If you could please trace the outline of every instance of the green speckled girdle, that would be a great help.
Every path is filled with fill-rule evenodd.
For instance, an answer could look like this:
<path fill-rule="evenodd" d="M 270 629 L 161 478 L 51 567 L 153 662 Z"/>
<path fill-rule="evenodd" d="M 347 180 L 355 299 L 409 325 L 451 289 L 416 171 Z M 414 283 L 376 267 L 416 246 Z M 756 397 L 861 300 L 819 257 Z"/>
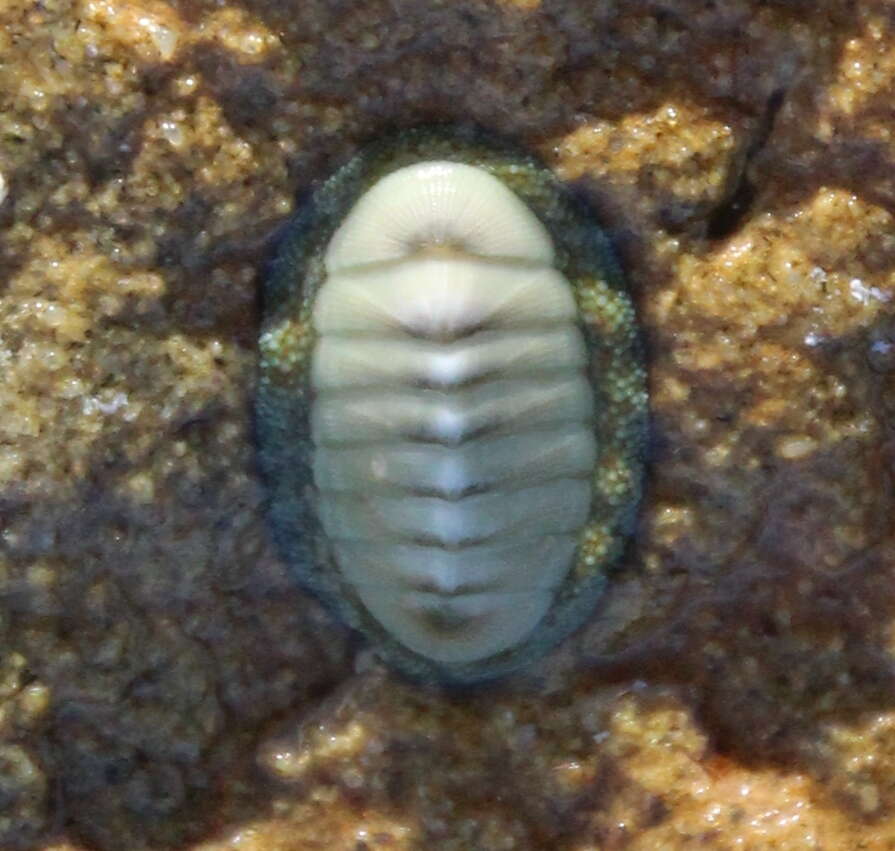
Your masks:
<path fill-rule="evenodd" d="M 411 676 L 447 683 L 469 683 L 504 675 L 547 650 L 582 623 L 594 607 L 606 583 L 608 569 L 618 560 L 632 531 L 642 489 L 647 413 L 646 373 L 635 311 L 607 238 L 588 211 L 549 170 L 518 148 L 469 127 L 420 127 L 370 145 L 326 181 L 298 211 L 282 237 L 264 287 L 256 423 L 260 466 L 269 494 L 269 515 L 277 545 L 300 581 L 349 624 L 372 638 L 385 659 Z M 446 160 L 471 164 L 492 173 L 519 196 L 547 227 L 557 251 L 554 266 L 568 278 L 575 295 L 590 356 L 589 375 L 595 393 L 597 450 L 592 510 L 581 536 L 576 563 L 557 592 L 550 612 L 527 639 L 507 651 L 473 663 L 448 664 L 426 659 L 396 642 L 364 609 L 350 585 L 342 580 L 316 515 L 312 467 L 310 361 L 314 335 L 310 320 L 312 303 L 325 277 L 323 258 L 330 238 L 359 197 L 387 173 L 422 160 Z"/>

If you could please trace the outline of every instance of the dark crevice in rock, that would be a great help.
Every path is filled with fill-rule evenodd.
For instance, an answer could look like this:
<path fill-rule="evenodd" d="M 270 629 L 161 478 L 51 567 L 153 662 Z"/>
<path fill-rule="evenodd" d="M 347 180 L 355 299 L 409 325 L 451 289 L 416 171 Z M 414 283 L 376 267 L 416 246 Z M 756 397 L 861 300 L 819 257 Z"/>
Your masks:
<path fill-rule="evenodd" d="M 784 101 L 785 93 L 784 89 L 777 89 L 771 94 L 766 103 L 764 113 L 754 136 L 746 148 L 738 165 L 731 169 L 736 179 L 731 181 L 731 188 L 720 202 L 708 215 L 705 235 L 712 240 L 725 238 L 735 231 L 749 210 L 756 196 L 756 187 L 749 175 L 750 165 L 767 142 L 773 128 L 775 119 Z"/>

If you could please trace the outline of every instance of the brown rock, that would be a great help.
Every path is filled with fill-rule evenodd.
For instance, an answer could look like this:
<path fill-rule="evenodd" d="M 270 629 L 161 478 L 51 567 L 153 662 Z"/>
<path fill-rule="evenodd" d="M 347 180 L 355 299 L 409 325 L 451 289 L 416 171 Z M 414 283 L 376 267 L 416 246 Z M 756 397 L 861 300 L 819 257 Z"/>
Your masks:
<path fill-rule="evenodd" d="M 0 847 L 343 849 L 851 849 L 895 846 L 895 683 L 893 679 L 893 543 L 895 231 L 895 19 L 886 0 L 855 1 L 376 0 L 358 5 L 329 0 L 8 0 L 0 9 L 0 686 Z M 294 586 L 269 543 L 254 466 L 250 409 L 255 360 L 256 292 L 271 241 L 300 193 L 377 133 L 430 120 L 478 122 L 532 146 L 599 207 L 636 291 L 649 344 L 654 432 L 649 489 L 635 546 L 593 623 L 526 675 L 470 694 L 446 694 L 352 660 L 347 634 Z"/>

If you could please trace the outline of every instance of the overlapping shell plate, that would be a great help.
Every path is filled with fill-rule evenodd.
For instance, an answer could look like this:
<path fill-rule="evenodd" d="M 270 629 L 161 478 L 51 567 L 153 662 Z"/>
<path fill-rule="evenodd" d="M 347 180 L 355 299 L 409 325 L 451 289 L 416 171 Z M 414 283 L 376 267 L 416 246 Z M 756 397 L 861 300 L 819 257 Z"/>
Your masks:
<path fill-rule="evenodd" d="M 410 674 L 446 681 L 469 682 L 504 674 L 556 643 L 591 613 L 629 534 L 640 495 L 646 408 L 645 376 L 634 310 L 603 233 L 550 172 L 516 150 L 465 129 L 415 130 L 367 149 L 332 177 L 297 214 L 280 245 L 265 287 L 257 418 L 260 463 L 269 491 L 269 512 L 277 543 L 301 582 L 375 642 L 386 659 Z"/>

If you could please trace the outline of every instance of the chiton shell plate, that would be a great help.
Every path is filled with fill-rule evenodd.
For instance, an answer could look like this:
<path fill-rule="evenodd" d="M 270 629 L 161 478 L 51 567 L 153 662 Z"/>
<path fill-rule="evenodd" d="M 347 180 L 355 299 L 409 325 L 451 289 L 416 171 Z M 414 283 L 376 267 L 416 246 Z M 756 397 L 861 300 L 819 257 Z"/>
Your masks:
<path fill-rule="evenodd" d="M 465 683 L 504 674 L 549 648 L 588 617 L 624 544 L 640 497 L 646 406 L 645 376 L 635 314 L 606 239 L 590 214 L 546 168 L 507 145 L 462 128 L 412 131 L 364 150 L 323 185 L 299 210 L 281 242 L 265 286 L 257 415 L 260 463 L 269 491 L 269 512 L 277 543 L 301 581 L 349 623 L 369 636 L 387 659 L 411 675 Z"/>

